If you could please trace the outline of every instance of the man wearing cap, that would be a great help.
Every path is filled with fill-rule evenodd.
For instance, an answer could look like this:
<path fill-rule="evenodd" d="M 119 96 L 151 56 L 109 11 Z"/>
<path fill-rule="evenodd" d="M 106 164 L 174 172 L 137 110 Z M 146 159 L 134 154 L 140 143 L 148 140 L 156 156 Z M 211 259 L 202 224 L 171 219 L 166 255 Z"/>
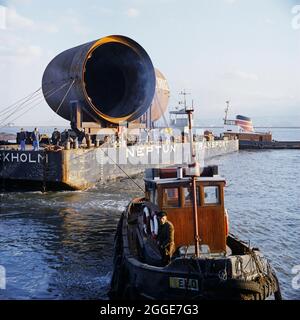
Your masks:
<path fill-rule="evenodd" d="M 55 128 L 53 133 L 52 134 L 52 138 L 51 138 L 53 146 L 54 145 L 59 145 L 59 144 L 61 140 L 61 133 L 57 130 L 59 129 Z"/>
<path fill-rule="evenodd" d="M 158 230 L 157 240 L 160 250 L 164 264 L 168 264 L 175 250 L 174 235 L 174 227 L 172 223 L 167 219 L 167 214 L 165 211 L 161 211 L 157 213 L 157 217 L 159 218 L 160 224 Z"/>

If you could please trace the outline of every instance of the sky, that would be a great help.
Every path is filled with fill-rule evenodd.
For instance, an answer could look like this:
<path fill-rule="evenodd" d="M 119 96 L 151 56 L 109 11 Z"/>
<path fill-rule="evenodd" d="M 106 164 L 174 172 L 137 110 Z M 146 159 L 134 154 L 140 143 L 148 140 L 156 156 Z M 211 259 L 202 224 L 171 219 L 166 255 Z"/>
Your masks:
<path fill-rule="evenodd" d="M 180 98 L 179 93 L 183 89 L 192 94 L 187 97 L 194 100 L 196 119 L 208 125 L 222 124 L 226 100 L 231 100 L 230 115 L 243 114 L 251 117 L 256 121 L 256 125 L 300 125 L 300 0 L 150 0 L 117 0 L 113 1 L 91 0 L 54 0 L 50 1 L 26 0 L 0 0 L 0 113 L 7 106 L 37 90 L 41 85 L 43 71 L 52 58 L 63 50 L 112 34 L 121 34 L 132 38 L 144 47 L 151 58 L 154 65 L 166 76 L 171 90 L 170 109 L 174 108 Z M 17 125 L 63 125 L 67 123 L 53 112 L 41 98 L 41 103 L 35 108 L 14 121 Z"/>

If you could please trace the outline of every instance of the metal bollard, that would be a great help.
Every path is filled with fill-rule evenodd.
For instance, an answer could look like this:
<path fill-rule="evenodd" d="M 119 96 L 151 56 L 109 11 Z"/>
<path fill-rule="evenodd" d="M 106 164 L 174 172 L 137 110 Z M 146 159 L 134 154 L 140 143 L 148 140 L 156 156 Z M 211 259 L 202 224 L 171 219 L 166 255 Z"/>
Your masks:
<path fill-rule="evenodd" d="M 71 146 L 70 141 L 67 141 L 65 144 L 65 150 L 70 150 Z"/>
<path fill-rule="evenodd" d="M 89 139 L 88 138 L 86 142 L 87 148 L 88 149 L 92 148 L 91 147 L 91 140 Z"/>

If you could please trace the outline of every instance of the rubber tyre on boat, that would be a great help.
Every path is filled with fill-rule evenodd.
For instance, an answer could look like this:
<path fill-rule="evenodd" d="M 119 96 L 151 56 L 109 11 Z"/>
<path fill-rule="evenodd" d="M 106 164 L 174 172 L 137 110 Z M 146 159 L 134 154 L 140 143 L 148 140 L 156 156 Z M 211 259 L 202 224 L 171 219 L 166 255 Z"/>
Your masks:
<path fill-rule="evenodd" d="M 240 280 L 234 279 L 230 279 L 232 280 L 228 280 L 222 283 L 221 286 L 224 289 L 228 289 L 232 291 L 237 291 L 245 293 L 255 293 L 262 294 L 262 291 L 260 286 L 257 282 L 251 281 Z"/>

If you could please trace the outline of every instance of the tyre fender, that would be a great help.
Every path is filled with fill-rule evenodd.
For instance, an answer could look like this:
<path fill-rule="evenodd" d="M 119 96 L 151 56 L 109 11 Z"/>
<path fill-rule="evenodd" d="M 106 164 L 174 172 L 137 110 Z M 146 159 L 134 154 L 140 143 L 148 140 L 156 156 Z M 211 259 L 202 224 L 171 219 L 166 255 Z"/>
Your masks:
<path fill-rule="evenodd" d="M 156 213 L 152 218 L 150 222 L 150 226 L 151 232 L 153 238 L 156 238 L 158 234 L 158 219 Z"/>
<path fill-rule="evenodd" d="M 146 235 L 148 235 L 150 230 L 150 209 L 148 207 L 144 207 L 143 212 L 143 230 Z"/>

